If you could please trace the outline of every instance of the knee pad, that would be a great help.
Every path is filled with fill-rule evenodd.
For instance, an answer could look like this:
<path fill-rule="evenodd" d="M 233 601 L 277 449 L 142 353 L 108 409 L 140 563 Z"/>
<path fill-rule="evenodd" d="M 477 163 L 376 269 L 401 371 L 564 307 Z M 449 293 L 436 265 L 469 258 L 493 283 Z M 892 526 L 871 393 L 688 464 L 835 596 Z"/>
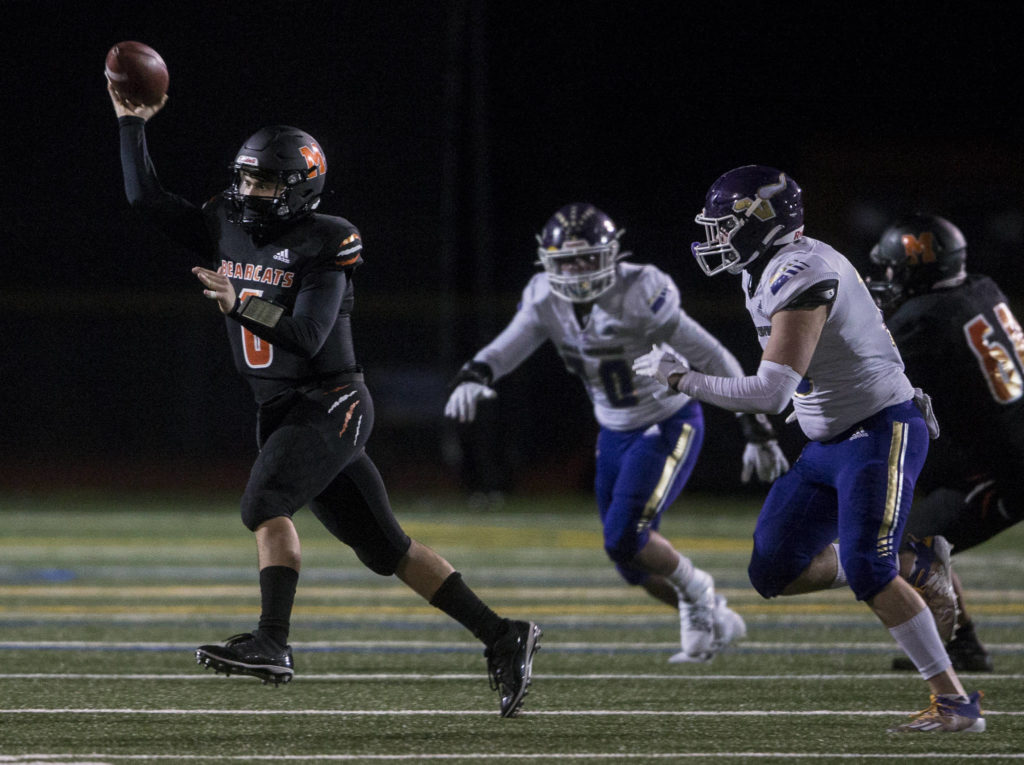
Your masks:
<path fill-rule="evenodd" d="M 755 547 L 748 565 L 748 577 L 753 587 L 763 598 L 768 599 L 779 596 L 788 584 L 795 580 L 807 565 L 808 561 L 799 562 L 795 561 L 782 561 L 760 555 Z"/>
<path fill-rule="evenodd" d="M 614 537 L 609 537 L 606 532 L 604 548 L 607 555 L 612 562 L 618 565 L 629 565 L 649 539 L 649 532 L 645 531 L 641 534 L 623 532 Z"/>
<path fill-rule="evenodd" d="M 372 549 L 365 547 L 352 547 L 358 558 L 368 569 L 381 576 L 390 576 L 395 574 L 399 561 L 403 558 L 408 550 L 411 540 L 407 536 L 405 545 L 402 549 L 390 544 L 380 546 Z"/>
<path fill-rule="evenodd" d="M 841 562 L 846 574 L 849 586 L 858 600 L 862 601 L 870 599 L 886 586 L 890 581 L 898 575 L 898 562 L 894 559 L 881 558 L 869 553 L 853 553 L 849 555 L 844 554 L 840 545 Z"/>
<path fill-rule="evenodd" d="M 615 567 L 620 576 L 630 585 L 636 586 L 641 585 L 648 579 L 649 574 L 641 569 L 627 564 L 616 563 Z"/>
<path fill-rule="evenodd" d="M 254 499 L 245 494 L 241 506 L 241 519 L 246 528 L 253 532 L 263 523 L 277 517 L 291 517 L 293 513 L 269 500 L 265 497 L 260 499 Z"/>
<path fill-rule="evenodd" d="M 770 567 L 755 553 L 748 564 L 748 578 L 753 587 L 763 598 L 768 599 L 779 595 L 786 584 L 777 582 Z"/>

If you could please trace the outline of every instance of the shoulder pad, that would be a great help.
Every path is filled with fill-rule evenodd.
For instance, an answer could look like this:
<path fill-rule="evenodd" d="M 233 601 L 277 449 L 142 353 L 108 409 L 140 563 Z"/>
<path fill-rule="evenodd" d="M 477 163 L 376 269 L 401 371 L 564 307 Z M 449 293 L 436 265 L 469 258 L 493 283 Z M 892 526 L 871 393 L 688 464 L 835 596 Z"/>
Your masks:
<path fill-rule="evenodd" d="M 205 211 L 212 209 L 219 201 L 223 199 L 222 193 L 217 193 L 204 202 L 201 207 L 202 210 Z"/>
<path fill-rule="evenodd" d="M 362 243 L 360 234 L 357 228 L 347 220 L 336 216 L 314 215 L 312 219 L 314 236 L 318 238 L 322 244 L 317 260 L 320 267 L 331 270 L 341 270 L 353 268 L 362 263 Z"/>
<path fill-rule="evenodd" d="M 778 310 L 804 308 L 811 308 L 817 305 L 830 303 L 834 300 L 838 283 L 838 272 L 827 260 L 812 252 L 798 251 L 777 256 L 771 260 L 759 283 L 763 284 L 762 301 L 762 309 L 768 317 Z M 818 285 L 825 285 L 822 293 L 815 298 L 820 302 L 799 304 L 805 292 L 812 291 L 807 300 L 814 300 L 814 292 Z M 831 297 L 827 297 L 829 284 L 833 291 Z"/>
<path fill-rule="evenodd" d="M 637 268 L 634 275 L 629 281 L 626 299 L 627 310 L 643 316 L 674 314 L 680 304 L 679 292 L 673 280 L 664 272 L 652 265 L 648 264 Z"/>
<path fill-rule="evenodd" d="M 546 273 L 535 273 L 523 290 L 521 299 L 520 306 L 539 303 L 545 299 L 551 294 L 549 285 Z"/>

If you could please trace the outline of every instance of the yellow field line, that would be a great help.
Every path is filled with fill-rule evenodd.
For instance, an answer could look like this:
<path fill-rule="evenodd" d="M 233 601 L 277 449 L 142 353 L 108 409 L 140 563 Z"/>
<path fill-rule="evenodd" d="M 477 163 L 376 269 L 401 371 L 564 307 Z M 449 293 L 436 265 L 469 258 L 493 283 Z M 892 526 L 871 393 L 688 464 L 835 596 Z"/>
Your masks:
<path fill-rule="evenodd" d="M 445 524 L 427 524 L 415 522 L 402 525 L 410 535 L 432 546 L 519 550 L 523 548 L 603 549 L 603 537 L 599 531 L 535 527 L 464 526 Z M 0 553 L 8 549 L 14 552 L 22 552 L 27 548 L 91 548 L 112 547 L 129 551 L 135 549 L 171 549 L 186 544 L 193 550 L 197 548 L 235 548 L 248 543 L 241 528 L 236 539 L 211 539 L 197 540 L 191 537 L 164 537 L 160 539 L 140 538 L 61 536 L 44 537 L 36 536 L 13 537 L 7 535 L 0 542 Z M 712 537 L 673 537 L 671 541 L 680 549 L 691 551 L 740 553 L 749 554 L 751 543 L 747 540 Z M 303 543 L 306 548 L 335 548 L 339 544 L 329 539 L 313 539 Z"/>

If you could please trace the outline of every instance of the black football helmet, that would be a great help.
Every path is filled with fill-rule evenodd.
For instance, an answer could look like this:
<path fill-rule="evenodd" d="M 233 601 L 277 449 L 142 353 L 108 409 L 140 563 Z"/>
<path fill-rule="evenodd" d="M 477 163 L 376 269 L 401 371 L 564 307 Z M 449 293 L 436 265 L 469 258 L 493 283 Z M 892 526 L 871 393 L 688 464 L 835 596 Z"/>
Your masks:
<path fill-rule="evenodd" d="M 233 174 L 231 186 L 223 193 L 228 202 L 228 220 L 243 225 L 248 231 L 261 231 L 296 220 L 313 211 L 319 204 L 324 187 L 327 168 L 326 158 L 319 144 L 312 136 L 294 127 L 276 125 L 263 128 L 248 138 L 239 150 L 231 167 Z M 271 198 L 240 193 L 240 184 L 243 172 L 277 184 L 277 191 Z"/>
<path fill-rule="evenodd" d="M 692 243 L 692 254 L 709 277 L 725 271 L 737 273 L 766 251 L 793 241 L 803 234 L 802 192 L 798 184 L 785 173 L 767 166 L 749 165 L 726 172 L 714 182 L 707 193 L 704 208 L 695 218 L 696 223 L 704 225 L 706 241 Z"/>
<path fill-rule="evenodd" d="M 870 269 L 865 279 L 877 305 L 885 311 L 892 310 L 902 299 L 929 291 L 937 285 L 954 284 L 964 278 L 967 243 L 959 228 L 946 219 L 935 215 L 913 214 L 903 218 L 888 227 L 870 253 Z"/>
<path fill-rule="evenodd" d="M 538 244 L 539 264 L 544 266 L 552 292 L 559 297 L 577 303 L 591 302 L 612 287 L 616 279 L 616 262 L 629 253 L 620 254 L 619 238 L 624 234 L 605 213 L 588 203 L 572 203 L 562 207 L 551 217 L 537 236 Z"/>

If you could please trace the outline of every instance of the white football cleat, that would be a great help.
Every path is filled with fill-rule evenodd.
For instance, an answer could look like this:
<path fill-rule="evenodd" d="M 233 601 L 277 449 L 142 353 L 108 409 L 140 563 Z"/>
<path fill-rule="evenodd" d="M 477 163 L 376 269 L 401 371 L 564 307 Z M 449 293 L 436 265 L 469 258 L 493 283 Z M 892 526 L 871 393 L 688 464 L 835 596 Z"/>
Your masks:
<path fill-rule="evenodd" d="M 693 662 L 707 662 L 714 656 L 716 598 L 712 576 L 703 571 L 696 569 L 686 591 L 679 594 L 679 609 L 682 650 L 668 659 L 670 663 Z"/>
<path fill-rule="evenodd" d="M 716 595 L 716 603 L 714 620 L 715 634 L 712 650 L 716 653 L 726 646 L 745 637 L 747 633 L 745 622 L 739 614 L 728 607 L 725 597 L 721 595 Z"/>
<path fill-rule="evenodd" d="M 716 594 L 713 619 L 714 631 L 714 637 L 709 650 L 697 655 L 691 655 L 683 650 L 669 658 L 669 663 L 704 663 L 713 659 L 715 655 L 728 645 L 745 637 L 747 633 L 745 622 L 738 613 L 727 607 L 727 602 L 724 596 Z"/>

